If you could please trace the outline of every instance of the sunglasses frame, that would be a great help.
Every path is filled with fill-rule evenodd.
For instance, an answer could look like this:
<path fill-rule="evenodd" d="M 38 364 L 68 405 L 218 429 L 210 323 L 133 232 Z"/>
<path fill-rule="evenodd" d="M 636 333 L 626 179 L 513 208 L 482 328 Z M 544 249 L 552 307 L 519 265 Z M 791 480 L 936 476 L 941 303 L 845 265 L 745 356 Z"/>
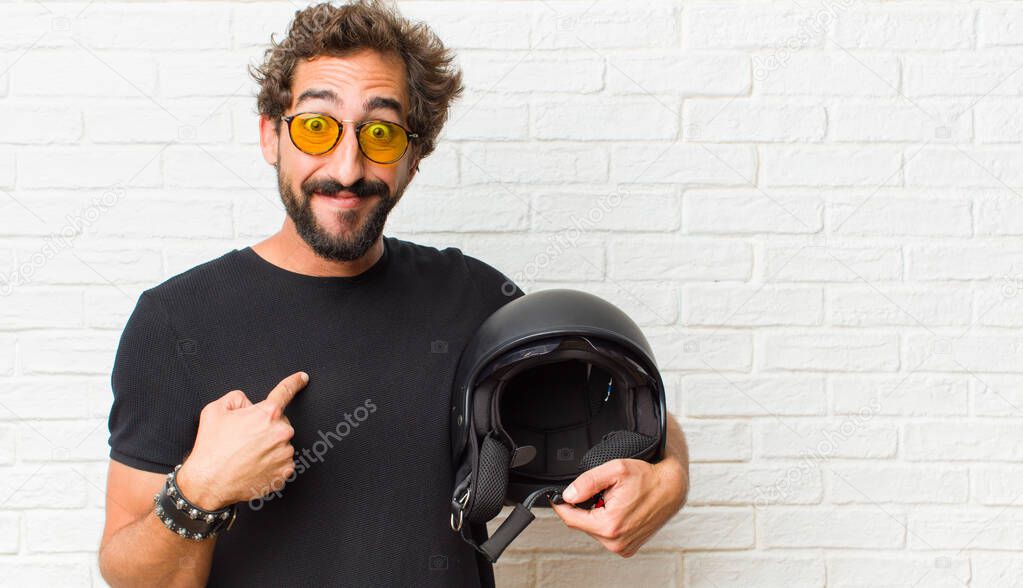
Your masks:
<path fill-rule="evenodd" d="M 331 152 L 337 145 L 343 136 L 345 123 L 354 125 L 354 131 L 356 135 L 356 141 L 362 154 L 369 160 L 375 163 L 386 165 L 398 162 L 408 151 L 413 139 L 417 139 L 419 135 L 413 132 L 402 124 L 382 119 L 370 119 L 360 122 L 349 119 L 337 119 L 328 114 L 317 112 L 301 112 L 286 116 L 282 116 L 281 120 L 285 122 L 291 142 L 300 152 L 314 156 L 322 156 Z M 401 154 L 393 160 L 384 162 L 375 160 L 366 153 L 359 138 L 362 128 L 371 123 L 384 123 L 396 126 L 406 133 L 407 143 Z M 303 115 L 314 115 L 328 118 L 336 122 L 338 127 L 338 133 L 332 145 L 321 153 L 308 153 L 296 144 L 291 128 L 292 120 Z"/>

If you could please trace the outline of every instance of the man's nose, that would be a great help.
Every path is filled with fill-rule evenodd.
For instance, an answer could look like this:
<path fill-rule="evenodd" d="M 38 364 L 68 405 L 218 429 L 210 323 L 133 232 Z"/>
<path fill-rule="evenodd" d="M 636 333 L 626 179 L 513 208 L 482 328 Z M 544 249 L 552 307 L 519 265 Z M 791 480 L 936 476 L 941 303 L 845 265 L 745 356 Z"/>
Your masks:
<path fill-rule="evenodd" d="M 359 147 L 353 125 L 344 122 L 344 127 L 341 139 L 332 151 L 327 154 L 328 160 L 325 165 L 331 177 L 346 186 L 351 186 L 363 178 L 365 171 L 365 159 Z"/>

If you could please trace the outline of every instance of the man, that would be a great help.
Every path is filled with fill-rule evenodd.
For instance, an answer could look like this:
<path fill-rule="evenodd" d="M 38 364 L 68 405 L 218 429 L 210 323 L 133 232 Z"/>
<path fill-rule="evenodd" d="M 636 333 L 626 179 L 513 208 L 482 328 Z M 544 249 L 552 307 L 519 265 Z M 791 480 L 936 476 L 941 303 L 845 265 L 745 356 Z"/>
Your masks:
<path fill-rule="evenodd" d="M 448 527 L 452 472 L 448 435 L 448 400 L 459 351 L 485 317 L 523 293 L 500 272 L 454 248 L 440 250 L 382 236 L 385 220 L 433 147 L 452 102 L 462 91 L 460 72 L 451 70 L 451 54 L 425 25 L 410 23 L 377 1 L 361 1 L 346 7 L 319 5 L 297 12 L 286 40 L 268 50 L 265 63 L 258 69 L 261 146 L 265 160 L 276 168 L 280 192 L 288 214 L 280 231 L 259 243 L 209 261 L 144 292 L 124 329 L 114 365 L 106 523 L 100 551 L 101 572 L 110 585 L 417 585 L 462 586 L 493 585 L 493 568 Z M 562 504 L 556 511 L 568 525 L 589 533 L 614 552 L 629 557 L 682 506 L 687 486 L 687 460 L 681 432 L 671 419 L 668 456 L 658 464 L 616 459 L 579 477 L 564 498 L 576 503 L 605 488 L 606 507 L 589 511 Z M 208 536 L 182 537 L 153 504 L 165 495 L 211 513 L 232 511 L 230 528 Z M 177 493 L 165 491 L 166 474 L 175 471 Z M 486 527 L 472 529 L 482 539 Z"/>

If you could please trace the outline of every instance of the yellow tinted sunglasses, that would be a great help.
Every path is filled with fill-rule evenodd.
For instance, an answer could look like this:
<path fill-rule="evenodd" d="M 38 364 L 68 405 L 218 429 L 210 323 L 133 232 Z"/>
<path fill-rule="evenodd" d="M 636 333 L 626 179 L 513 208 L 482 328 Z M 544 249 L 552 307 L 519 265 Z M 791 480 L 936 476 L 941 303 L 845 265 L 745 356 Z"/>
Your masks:
<path fill-rule="evenodd" d="M 355 130 L 361 152 L 371 161 L 382 164 L 389 164 L 398 161 L 406 152 L 411 139 L 418 138 L 418 134 L 411 132 L 400 124 L 382 120 L 367 120 L 356 124 L 351 120 L 338 120 L 327 114 L 308 112 L 282 117 L 283 121 L 287 124 L 290 138 L 295 147 L 309 155 L 323 155 L 332 150 L 341 139 L 343 131 L 343 123 L 355 124 Z"/>

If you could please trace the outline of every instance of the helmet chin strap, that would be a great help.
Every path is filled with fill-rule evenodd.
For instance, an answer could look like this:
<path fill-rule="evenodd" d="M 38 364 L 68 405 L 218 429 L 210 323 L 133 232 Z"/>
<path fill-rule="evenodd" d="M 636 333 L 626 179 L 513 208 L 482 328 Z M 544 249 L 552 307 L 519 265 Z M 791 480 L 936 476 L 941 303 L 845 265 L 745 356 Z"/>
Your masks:
<path fill-rule="evenodd" d="M 520 504 L 516 504 L 513 510 L 491 537 L 479 545 L 460 532 L 462 538 L 488 559 L 491 563 L 495 563 L 506 548 L 536 518 L 531 509 L 540 497 L 544 497 L 552 504 L 560 504 L 564 502 L 561 495 L 566 485 L 552 485 L 540 488 L 530 493 Z M 614 459 L 627 458 L 638 454 L 655 442 L 654 438 L 629 431 L 612 431 L 604 436 L 601 442 L 594 446 L 585 454 L 580 463 L 580 470 L 586 471 Z M 589 509 L 602 503 L 602 493 L 599 493 L 585 501 L 572 505 L 576 507 Z"/>

